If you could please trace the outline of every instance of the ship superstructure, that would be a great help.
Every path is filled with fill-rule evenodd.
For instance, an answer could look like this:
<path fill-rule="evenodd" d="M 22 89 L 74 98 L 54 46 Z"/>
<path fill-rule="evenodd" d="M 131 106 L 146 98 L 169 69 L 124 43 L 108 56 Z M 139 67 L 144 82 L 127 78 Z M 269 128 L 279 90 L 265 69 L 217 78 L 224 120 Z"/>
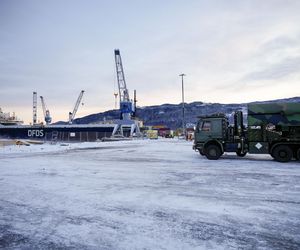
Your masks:
<path fill-rule="evenodd" d="M 6 113 L 3 112 L 1 108 L 0 109 L 0 125 L 19 125 L 23 124 L 23 121 L 16 116 L 14 112 L 13 112 L 11 116 L 10 112 Z"/>

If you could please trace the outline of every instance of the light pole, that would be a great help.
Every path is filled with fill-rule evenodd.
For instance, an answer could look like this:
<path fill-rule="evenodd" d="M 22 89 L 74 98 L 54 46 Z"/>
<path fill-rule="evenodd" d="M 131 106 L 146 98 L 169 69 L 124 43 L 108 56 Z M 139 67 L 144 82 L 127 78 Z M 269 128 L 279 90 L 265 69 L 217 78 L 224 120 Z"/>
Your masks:
<path fill-rule="evenodd" d="M 184 98 L 184 79 L 183 79 L 185 75 L 186 74 L 181 73 L 183 74 L 178 75 L 181 76 L 182 84 L 182 126 L 184 137 L 185 135 L 185 113 Z"/>

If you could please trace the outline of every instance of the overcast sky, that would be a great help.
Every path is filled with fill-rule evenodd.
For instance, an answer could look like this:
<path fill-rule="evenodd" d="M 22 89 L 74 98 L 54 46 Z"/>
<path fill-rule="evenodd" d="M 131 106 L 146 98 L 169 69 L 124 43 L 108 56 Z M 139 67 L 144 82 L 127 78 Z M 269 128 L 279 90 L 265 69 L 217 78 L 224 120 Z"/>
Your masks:
<path fill-rule="evenodd" d="M 32 120 L 32 91 L 44 96 L 54 121 L 68 119 L 68 112 L 72 110 L 80 91 L 86 90 L 83 100 L 84 105 L 80 106 L 77 117 L 114 108 L 114 92 L 117 88 L 114 55 L 114 48 L 120 48 L 128 90 L 133 98 L 133 89 L 137 89 L 138 105 L 142 106 L 181 102 L 181 80 L 178 74 L 185 73 L 185 102 L 196 101 L 234 103 L 300 96 L 300 1 L 278 0 L 225 0 L 221 1 L 179 0 L 124 0 L 98 1 L 84 0 L 80 1 L 72 0 L 0 0 L 0 106 L 5 111 L 14 111 L 28 123 Z M 41 108 L 38 119 L 42 120 Z"/>

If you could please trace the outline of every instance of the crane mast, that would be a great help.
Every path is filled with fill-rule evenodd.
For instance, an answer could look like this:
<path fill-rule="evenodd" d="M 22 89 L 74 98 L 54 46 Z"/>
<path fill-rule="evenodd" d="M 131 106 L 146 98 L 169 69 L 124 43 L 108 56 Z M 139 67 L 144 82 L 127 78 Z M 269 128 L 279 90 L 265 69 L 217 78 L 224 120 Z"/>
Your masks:
<path fill-rule="evenodd" d="M 37 92 L 33 92 L 33 124 L 34 126 L 37 122 Z"/>
<path fill-rule="evenodd" d="M 78 98 L 74 107 L 73 112 L 69 112 L 69 124 L 72 124 L 73 121 L 77 112 L 78 108 L 83 96 L 84 92 L 84 91 L 83 89 L 80 93 Z"/>
<path fill-rule="evenodd" d="M 117 77 L 119 92 L 120 108 L 121 114 L 120 118 L 126 120 L 130 120 L 133 112 L 133 106 L 132 102 L 129 97 L 129 93 L 126 84 L 125 77 L 120 52 L 118 49 L 114 50 L 116 67 Z"/>
<path fill-rule="evenodd" d="M 44 116 L 44 121 L 45 119 L 46 124 L 50 124 L 52 120 L 51 116 L 50 115 L 50 111 L 48 110 L 44 100 L 43 96 L 40 96 L 41 101 L 42 105 L 43 112 Z"/>

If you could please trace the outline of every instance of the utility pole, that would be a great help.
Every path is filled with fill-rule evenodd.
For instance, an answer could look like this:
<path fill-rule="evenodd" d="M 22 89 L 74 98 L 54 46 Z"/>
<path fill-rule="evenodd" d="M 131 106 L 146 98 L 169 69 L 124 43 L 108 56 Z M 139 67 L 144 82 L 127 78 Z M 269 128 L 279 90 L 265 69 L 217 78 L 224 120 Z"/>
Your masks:
<path fill-rule="evenodd" d="M 186 135 L 185 130 L 185 112 L 184 97 L 184 78 L 185 74 L 181 73 L 183 74 L 178 75 L 181 76 L 182 84 L 182 127 L 184 136 Z"/>

